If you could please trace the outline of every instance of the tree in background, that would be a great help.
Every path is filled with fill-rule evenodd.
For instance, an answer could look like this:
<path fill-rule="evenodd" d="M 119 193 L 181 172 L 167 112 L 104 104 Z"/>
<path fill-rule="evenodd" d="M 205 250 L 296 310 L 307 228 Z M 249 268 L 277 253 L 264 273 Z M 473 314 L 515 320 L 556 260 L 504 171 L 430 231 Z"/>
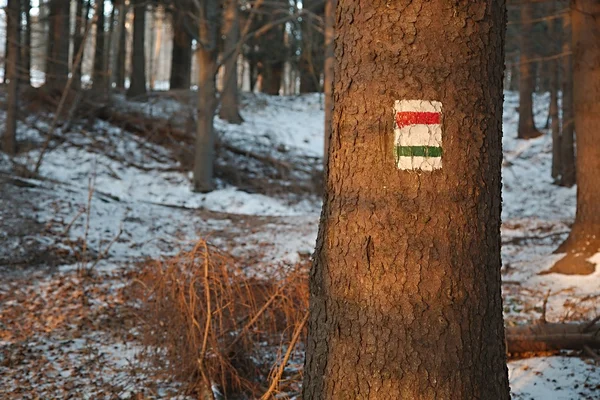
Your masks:
<path fill-rule="evenodd" d="M 529 139 L 541 136 L 543 134 L 537 130 L 535 126 L 533 114 L 533 101 L 532 97 L 535 89 L 535 65 L 532 59 L 534 53 L 532 43 L 533 4 L 529 2 L 523 2 L 521 5 L 521 34 L 520 47 L 519 92 L 520 97 L 519 112 L 518 139 Z"/>
<path fill-rule="evenodd" d="M 502 313 L 500 263 L 501 144 L 504 52 L 505 1 L 476 1 L 416 0 L 405 2 L 351 0 L 338 3 L 337 16 L 333 128 L 329 150 L 326 190 L 314 262 L 310 275 L 310 314 L 303 387 L 303 399 L 509 399 Z M 406 135 L 412 129 L 420 135 Z"/>
<path fill-rule="evenodd" d="M 214 128 L 214 117 L 217 105 L 215 79 L 218 67 L 217 63 L 219 30 L 218 22 L 220 17 L 218 0 L 205 0 L 200 6 L 198 13 L 199 36 L 197 53 L 198 67 L 198 97 L 197 120 L 197 130 L 195 148 L 194 171 L 194 190 L 198 192 L 207 192 L 213 190 L 214 148 L 215 139 Z"/>
<path fill-rule="evenodd" d="M 182 7 L 182 2 L 177 2 L 172 13 L 173 29 L 173 43 L 171 61 L 170 84 L 170 89 L 182 89 L 189 90 L 191 83 L 192 49 L 192 38 L 185 26 L 192 25 L 185 20 L 190 18 L 184 10 L 190 7 Z"/>
<path fill-rule="evenodd" d="M 303 13 L 301 25 L 302 39 L 301 55 L 299 63 L 300 81 L 300 93 L 311 93 L 321 91 L 321 85 L 320 81 L 322 72 L 324 67 L 324 54 L 323 50 L 324 44 L 324 37 L 322 28 L 319 32 L 320 27 L 317 21 L 323 18 L 325 10 L 325 3 L 321 0 L 305 0 L 303 3 Z"/>
<path fill-rule="evenodd" d="M 239 112 L 238 85 L 238 81 L 237 77 L 238 73 L 237 67 L 238 53 L 237 49 L 239 45 L 240 36 L 239 19 L 238 0 L 225 0 L 223 32 L 225 38 L 223 52 L 223 56 L 226 57 L 224 70 L 223 89 L 221 96 L 221 105 L 219 113 L 221 118 L 231 123 L 238 124 L 244 121 Z"/>
<path fill-rule="evenodd" d="M 145 22 L 146 6 L 147 2 L 144 0 L 132 0 L 134 14 L 133 23 L 133 42 L 131 56 L 131 62 L 130 85 L 127 93 L 127 97 L 132 98 L 138 98 L 143 97 L 146 93 L 146 76 L 145 43 L 145 32 L 146 26 Z"/>
<path fill-rule="evenodd" d="M 8 58 L 6 62 L 5 84 L 8 81 L 5 130 L 3 135 L 2 148 L 4 152 L 10 155 L 15 155 L 17 150 L 16 131 L 17 126 L 18 94 L 18 84 L 19 80 L 18 63 L 20 48 L 20 34 L 21 6 L 19 0 L 8 0 L 6 9 L 8 46 L 7 50 Z"/>
<path fill-rule="evenodd" d="M 31 80 L 31 6 L 31 0 L 21 0 L 22 10 L 25 18 L 25 22 L 22 36 L 22 40 L 20 66 L 22 70 L 20 74 L 23 83 L 30 86 Z"/>
<path fill-rule="evenodd" d="M 576 182 L 575 151 L 575 143 L 573 118 L 573 75 L 571 49 L 571 14 L 568 13 L 563 16 L 562 23 L 562 27 L 564 38 L 562 45 L 562 51 L 563 55 L 562 62 L 562 113 L 561 136 L 561 163 L 562 169 L 561 178 L 559 183 L 561 186 L 572 187 Z"/>
<path fill-rule="evenodd" d="M 125 69 L 126 53 L 127 26 L 126 21 L 128 8 L 125 3 L 125 0 L 118 0 L 114 2 L 118 9 L 118 42 L 116 52 L 114 71 L 114 75 L 115 85 L 117 89 L 125 89 L 125 79 L 126 73 Z"/>
<path fill-rule="evenodd" d="M 105 92 L 108 88 L 108 78 L 105 67 L 105 0 L 96 1 L 97 5 L 95 11 L 97 13 L 96 24 L 96 37 L 94 57 L 93 72 L 92 78 L 93 82 L 92 86 L 93 90 L 100 92 Z"/>
<path fill-rule="evenodd" d="M 46 72 L 45 84 L 48 89 L 55 90 L 62 90 L 67 82 L 69 73 L 69 56 L 70 34 L 70 1 L 60 0 L 50 0 L 48 5 L 49 9 L 48 20 L 49 18 L 49 33 L 47 41 L 47 49 Z"/>
<path fill-rule="evenodd" d="M 549 61 L 550 67 L 549 73 L 550 75 L 550 97 L 549 118 L 551 122 L 552 146 L 552 160 L 551 175 L 555 183 L 559 183 L 562 171 L 561 154 L 561 138 L 559 112 L 558 98 L 559 90 L 559 59 L 553 59 Z M 555 17 L 550 23 L 549 35 L 550 41 L 550 47 L 555 58 L 561 50 L 560 19 Z M 551 10 L 555 14 L 558 10 L 555 1 Z"/>
<path fill-rule="evenodd" d="M 573 97 L 574 121 L 577 140 L 577 208 L 575 220 L 568 238 L 557 251 L 567 252 L 566 256 L 557 262 L 550 271 L 569 274 L 592 274 L 595 270 L 595 265 L 586 260 L 600 250 L 600 143 L 598 142 L 600 122 L 600 2 L 596 0 L 574 0 L 571 8 L 573 60 Z"/>

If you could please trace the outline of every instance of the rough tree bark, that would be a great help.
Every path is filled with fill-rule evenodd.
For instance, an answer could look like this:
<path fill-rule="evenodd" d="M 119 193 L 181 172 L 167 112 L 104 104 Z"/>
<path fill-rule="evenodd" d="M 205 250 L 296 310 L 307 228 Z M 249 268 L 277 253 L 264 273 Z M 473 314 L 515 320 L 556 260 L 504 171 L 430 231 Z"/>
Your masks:
<path fill-rule="evenodd" d="M 223 17 L 224 21 L 223 29 L 225 40 L 223 54 L 229 58 L 225 61 L 224 72 L 224 79 L 223 90 L 221 94 L 221 105 L 219 113 L 220 118 L 235 124 L 241 124 L 243 120 L 239 113 L 239 109 L 237 69 L 238 52 L 236 50 L 240 39 L 238 1 L 236 0 L 227 0 Z"/>
<path fill-rule="evenodd" d="M 564 39 L 562 46 L 562 51 L 565 55 L 562 59 L 562 69 L 561 73 L 562 79 L 562 114 L 561 137 L 561 155 L 562 171 L 560 183 L 561 186 L 572 187 L 576 182 L 575 151 L 574 122 L 573 124 L 573 75 L 572 64 L 571 47 L 571 15 L 568 13 L 563 16 L 562 22 Z"/>
<path fill-rule="evenodd" d="M 27 85 L 31 84 L 31 0 L 22 0 L 23 12 L 25 16 L 25 24 L 23 34 L 23 45 L 21 49 L 21 58 L 20 63 L 22 70 L 21 78 L 22 82 Z"/>
<path fill-rule="evenodd" d="M 130 85 L 127 93 L 127 97 L 132 98 L 140 98 L 146 94 L 146 80 L 145 57 L 145 32 L 146 6 L 147 2 L 144 0 L 132 0 L 134 13 L 133 32 L 133 42 L 131 54 L 131 64 Z"/>
<path fill-rule="evenodd" d="M 509 399 L 500 288 L 500 241 L 502 89 L 504 54 L 505 2 L 501 0 L 420 0 L 391 2 L 380 0 L 350 0 L 338 3 L 336 24 L 334 109 L 325 197 L 314 262 L 310 275 L 310 319 L 303 389 L 303 399 Z"/>
<path fill-rule="evenodd" d="M 533 4 L 527 2 L 520 4 L 521 10 L 520 60 L 519 75 L 519 93 L 520 97 L 519 110 L 518 139 L 530 139 L 543 135 L 535 128 L 533 113 L 533 100 L 532 98 L 535 87 L 535 63 L 530 61 L 533 55 L 532 34 Z"/>
<path fill-rule="evenodd" d="M 332 129 L 333 95 L 334 69 L 335 58 L 334 49 L 335 27 L 335 12 L 337 5 L 337 0 L 326 0 L 325 9 L 325 55 L 324 68 L 325 122 L 324 149 L 324 168 L 327 164 L 329 146 Z"/>
<path fill-rule="evenodd" d="M 197 130 L 195 148 L 194 173 L 194 190 L 198 192 L 207 192 L 213 190 L 214 148 L 214 116 L 217 104 L 215 79 L 217 70 L 218 42 L 219 27 L 217 22 L 219 18 L 219 0 L 206 0 L 199 11 L 199 47 L 197 51 L 198 69 L 198 98 L 197 121 Z"/>
<path fill-rule="evenodd" d="M 50 0 L 49 5 L 49 29 L 46 68 L 45 87 L 51 90 L 62 90 L 68 80 L 69 68 L 70 16 L 70 2 L 62 0 Z"/>
<path fill-rule="evenodd" d="M 95 11 L 97 13 L 96 24 L 96 35 L 93 70 L 92 79 L 93 80 L 92 89 L 99 92 L 105 92 L 108 87 L 107 83 L 108 79 L 105 68 L 105 10 L 105 0 L 97 1 L 97 5 Z"/>
<path fill-rule="evenodd" d="M 574 119 L 577 142 L 577 155 L 576 159 L 577 175 L 577 208 L 575 220 L 569 236 L 559 249 L 559 251 L 568 253 L 552 267 L 551 272 L 570 274 L 592 274 L 595 270 L 595 265 L 586 260 L 598 252 L 600 248 L 600 144 L 598 140 L 598 128 L 600 124 L 600 0 L 575 0 L 571 6 L 572 24 L 573 67 L 573 97 Z"/>
<path fill-rule="evenodd" d="M 185 13 L 175 10 L 173 14 L 173 25 L 174 31 L 172 52 L 171 59 L 170 89 L 184 89 L 189 90 L 191 82 L 192 48 L 192 38 L 184 27 L 183 19 L 186 18 Z"/>
<path fill-rule="evenodd" d="M 19 80 L 18 63 L 20 49 L 19 45 L 20 41 L 20 13 L 21 9 L 19 0 L 8 0 L 6 9 L 7 21 L 7 26 L 6 31 L 8 39 L 8 49 L 7 47 L 8 58 L 6 64 L 5 82 L 8 81 L 5 129 L 3 137 L 2 146 L 4 152 L 10 155 L 16 154 L 17 148 L 16 136 L 18 101 L 18 84 Z"/>

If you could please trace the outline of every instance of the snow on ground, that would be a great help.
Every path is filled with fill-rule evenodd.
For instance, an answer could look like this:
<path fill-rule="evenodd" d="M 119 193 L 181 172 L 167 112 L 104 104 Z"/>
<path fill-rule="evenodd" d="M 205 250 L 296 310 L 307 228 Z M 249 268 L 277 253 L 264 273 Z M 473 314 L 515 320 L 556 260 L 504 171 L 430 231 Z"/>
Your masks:
<path fill-rule="evenodd" d="M 0 282 L 0 398 L 30 398 L 16 388 L 32 390 L 44 398 L 61 398 L 67 392 L 79 397 L 102 398 L 110 393 L 124 399 L 141 393 L 149 398 L 164 398 L 178 388 L 171 382 L 158 382 L 143 373 L 129 326 L 119 326 L 120 335 L 108 334 L 101 327 L 107 316 L 118 315 L 119 306 L 126 301 L 119 292 L 133 264 L 145 258 L 161 258 L 188 247 L 201 236 L 247 263 L 248 274 L 268 276 L 307 257 L 314 247 L 321 204 L 315 195 L 280 195 L 241 190 L 242 186 L 218 180 L 216 190 L 206 195 L 191 192 L 190 176 L 166 149 L 103 121 L 94 121 L 92 127 L 75 125 L 70 132 L 57 132 L 65 141 L 53 143 L 41 167 L 42 180 L 6 178 L 0 185 L 11 188 L 11 197 L 4 200 L 8 211 L 0 214 L 0 242 L 19 248 L 30 242 L 41 246 L 43 255 L 55 254 L 65 260 L 51 274 L 26 270 Z M 575 212 L 575 189 L 553 187 L 550 175 L 550 135 L 527 141 L 516 140 L 518 96 L 514 93 L 505 94 L 502 252 L 506 324 L 521 323 L 539 318 L 544 300 L 548 295 L 547 318 L 552 321 L 585 320 L 597 315 L 600 295 L 600 270 L 589 276 L 538 275 L 560 257 L 551 253 L 567 234 Z M 283 165 L 302 162 L 318 171 L 323 153 L 321 96 L 279 97 L 248 95 L 244 97 L 243 125 L 230 125 L 217 118 L 216 124 L 221 140 L 242 150 L 273 158 Z M 511 385 L 515 399 L 553 399 L 600 398 L 600 372 L 587 360 L 567 355 L 519 360 L 509 363 Z M 146 103 L 129 103 L 120 97 L 120 106 L 164 119 L 187 111 L 176 99 L 162 99 Z M 34 233 L 17 237 L 1 230 L 11 213 L 22 217 L 26 209 Z M 44 140 L 31 125 L 43 126 L 43 122 L 29 119 L 19 126 L 20 139 L 38 143 Z M 548 97 L 540 96 L 535 98 L 537 126 L 545 124 Z M 40 153 L 34 149 L 17 157 L 20 164 L 32 166 Z M 75 273 L 81 268 L 94 268 L 97 273 L 89 285 Z M 68 293 L 74 304 L 50 304 L 55 297 Z M 0 174 L 11 174 L 7 158 L 1 159 Z M 3 325 L 5 318 L 18 322 L 19 330 Z M 53 368 L 39 369 L 39 359 L 45 360 Z M 5 273 L 16 267 L 0 266 Z M 63 305 L 69 318 L 60 316 Z M 290 182 L 300 179 L 298 175 L 290 175 Z M 600 264 L 600 254 L 590 261 Z M 61 393 L 65 384 L 74 387 Z M 27 328 L 36 334 L 26 337 Z"/>

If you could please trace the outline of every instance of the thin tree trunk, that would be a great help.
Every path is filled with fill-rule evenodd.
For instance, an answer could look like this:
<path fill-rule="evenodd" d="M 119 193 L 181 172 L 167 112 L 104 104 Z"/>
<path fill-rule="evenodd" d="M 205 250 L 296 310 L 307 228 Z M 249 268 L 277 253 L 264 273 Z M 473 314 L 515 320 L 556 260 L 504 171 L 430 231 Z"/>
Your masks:
<path fill-rule="evenodd" d="M 18 94 L 18 84 L 19 80 L 18 65 L 19 54 L 21 9 L 19 0 L 8 0 L 6 10 L 7 20 L 7 25 L 8 49 L 7 47 L 8 58 L 6 61 L 6 76 L 5 83 L 8 79 L 5 129 L 3 137 L 3 151 L 10 155 L 15 155 L 17 150 L 16 132 L 17 126 Z"/>
<path fill-rule="evenodd" d="M 236 48 L 240 39 L 238 8 L 238 0 L 227 0 L 224 15 L 224 27 L 225 43 L 223 53 L 229 57 L 225 62 L 225 68 L 223 90 L 221 94 L 221 105 L 219 114 L 221 118 L 231 123 L 240 124 L 243 120 L 239 112 L 239 106 L 237 78 L 238 73 L 237 68 L 237 53 Z"/>
<path fill-rule="evenodd" d="M 75 66 L 75 60 L 79 49 L 83 43 L 83 34 L 85 27 L 87 24 L 87 16 L 83 16 L 84 4 L 84 0 L 77 0 L 76 7 L 75 26 L 74 39 L 73 37 L 74 42 L 72 60 L 72 65 L 76 67 L 73 68 L 73 82 L 72 84 L 75 90 L 81 87 L 81 62 L 79 66 Z"/>
<path fill-rule="evenodd" d="M 197 131 L 195 149 L 194 176 L 194 191 L 199 192 L 207 192 L 213 190 L 214 148 L 214 116 L 216 109 L 216 88 L 215 79 L 217 71 L 218 42 L 218 33 L 219 7 L 218 0 L 206 0 L 200 13 L 199 24 L 199 47 L 197 51 L 198 69 L 198 99 L 197 122 Z"/>
<path fill-rule="evenodd" d="M 20 64 L 22 69 L 22 82 L 27 85 L 31 84 L 31 0 L 22 0 L 23 12 L 25 15 L 25 25 L 23 35 L 23 44 L 21 54 L 21 60 Z"/>
<path fill-rule="evenodd" d="M 117 4 L 113 3 L 108 26 L 109 26 L 106 36 L 105 48 L 104 63 L 103 67 L 106 75 L 106 86 L 108 90 L 111 90 L 114 79 L 114 67 L 116 64 L 116 51 L 118 51 L 117 46 L 114 45 L 116 36 L 118 42 L 119 31 L 118 33 L 119 27 L 115 23 L 117 16 Z"/>
<path fill-rule="evenodd" d="M 589 269 L 582 263 L 577 270 L 572 267 L 573 259 L 582 254 L 589 257 L 600 251 L 600 143 L 598 139 L 598 127 L 600 127 L 600 2 L 596 0 L 575 0 L 571 9 L 572 21 L 573 71 L 573 98 L 574 118 L 577 141 L 577 208 L 575 221 L 568 239 L 561 247 L 567 254 L 564 259 L 557 261 L 551 272 L 582 274 L 594 272 L 594 268 Z"/>
<path fill-rule="evenodd" d="M 325 110 L 324 149 L 324 168 L 327 164 L 329 150 L 329 146 L 332 129 L 333 95 L 334 69 L 335 57 L 334 49 L 335 27 L 335 12 L 337 5 L 337 0 L 326 0 L 325 7 L 325 54 L 324 77 Z"/>
<path fill-rule="evenodd" d="M 132 0 L 134 12 L 133 33 L 133 43 L 131 57 L 131 65 L 130 86 L 127 92 L 127 97 L 132 98 L 139 98 L 143 96 L 147 93 L 146 88 L 145 50 L 145 36 L 146 0 Z"/>
<path fill-rule="evenodd" d="M 162 34 L 163 28 L 162 19 L 160 13 L 160 8 L 156 7 L 155 6 L 153 15 L 154 25 L 153 31 L 155 32 L 153 55 L 152 56 L 152 62 L 153 68 L 151 80 L 152 81 L 151 86 L 153 90 L 156 88 L 156 82 L 160 69 L 160 52 L 162 44 Z"/>
<path fill-rule="evenodd" d="M 118 19 L 119 31 L 118 47 L 116 59 L 115 74 L 115 84 L 117 89 L 125 89 L 125 74 L 126 50 L 127 28 L 126 22 L 127 14 L 127 8 L 125 4 L 125 0 L 120 0 L 119 7 L 119 15 Z"/>
<path fill-rule="evenodd" d="M 559 182 L 562 170 L 561 157 L 561 139 L 559 115 L 558 97 L 559 85 L 559 59 L 551 60 L 549 68 L 551 97 L 550 95 L 549 119 L 551 120 L 552 144 L 552 160 L 551 175 L 555 182 Z M 559 19 L 556 19 L 550 22 L 550 38 L 552 45 L 553 53 L 558 54 L 560 50 Z M 552 11 L 557 12 L 558 8 L 555 1 Z"/>
<path fill-rule="evenodd" d="M 98 14 L 96 21 L 96 36 L 93 73 L 92 75 L 93 83 L 92 88 L 97 91 L 101 92 L 105 92 L 107 86 L 107 75 L 104 68 L 105 62 L 105 18 L 104 14 L 105 10 L 104 4 L 104 0 L 97 1 L 96 11 Z"/>
<path fill-rule="evenodd" d="M 182 12 L 175 11 L 173 17 L 173 27 L 174 31 L 172 52 L 171 59 L 170 89 L 182 89 L 189 90 L 191 82 L 192 48 L 192 39 L 184 27 L 184 19 L 188 17 Z"/>
<path fill-rule="evenodd" d="M 567 54 L 571 52 L 571 15 L 566 13 L 563 17 L 563 34 L 565 38 L 562 45 L 562 51 L 565 55 L 562 59 L 562 117 L 561 140 L 561 162 L 563 167 L 560 184 L 561 186 L 572 187 L 576 182 L 575 149 L 575 145 L 573 117 L 573 81 L 572 56 Z"/>
<path fill-rule="evenodd" d="M 310 320 L 304 372 L 303 399 L 329 399 L 509 399 L 502 313 L 500 245 L 502 86 L 504 55 L 505 1 L 470 1 L 468 7 L 451 6 L 447 0 L 416 0 L 401 4 L 360 0 L 338 1 L 336 22 L 334 109 L 326 189 L 313 267 L 310 273 Z"/>
<path fill-rule="evenodd" d="M 519 67 L 518 60 L 513 60 L 510 67 L 510 75 L 511 73 L 510 79 L 509 90 L 512 91 L 518 91 L 519 89 Z"/>
<path fill-rule="evenodd" d="M 48 89 L 53 90 L 62 90 L 68 80 L 69 68 L 69 49 L 70 27 L 70 2 L 62 0 L 50 0 L 49 5 L 49 26 L 48 45 L 46 69 L 46 77 L 45 84 Z"/>
<path fill-rule="evenodd" d="M 529 139 L 538 137 L 543 134 L 536 129 L 534 122 L 533 109 L 533 94 L 535 87 L 535 63 L 530 60 L 533 58 L 532 39 L 532 34 L 533 4 L 526 2 L 520 4 L 521 10 L 521 25 L 520 48 L 521 55 L 520 59 L 519 78 L 519 92 L 520 96 L 519 113 L 518 138 L 523 139 Z"/>

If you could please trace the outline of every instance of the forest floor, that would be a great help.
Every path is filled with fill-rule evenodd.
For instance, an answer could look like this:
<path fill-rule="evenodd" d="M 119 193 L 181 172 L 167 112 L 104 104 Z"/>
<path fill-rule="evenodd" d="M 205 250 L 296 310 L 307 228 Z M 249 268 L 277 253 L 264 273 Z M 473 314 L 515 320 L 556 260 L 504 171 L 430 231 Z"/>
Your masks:
<path fill-rule="evenodd" d="M 151 366 L 141 357 L 138 322 L 126 290 L 145 261 L 169 257 L 192 247 L 200 237 L 234 256 L 251 276 L 270 277 L 308 259 L 315 243 L 321 203 L 318 192 L 323 151 L 322 96 L 276 97 L 246 94 L 243 101 L 243 125 L 230 125 L 218 119 L 217 190 L 204 195 L 190 191 L 189 144 L 175 135 L 166 143 L 134 133 L 108 118 L 73 121 L 68 130 L 58 129 L 42 162 L 38 179 L 27 178 L 17 172 L 36 163 L 53 115 L 32 114 L 19 124 L 18 136 L 23 148 L 13 161 L 0 154 L 0 399 L 72 398 L 173 398 L 182 386 L 169 378 L 157 379 Z M 518 96 L 507 92 L 504 111 L 503 220 L 502 232 L 503 290 L 506 324 L 511 325 L 539 320 L 544 310 L 547 321 L 586 321 L 600 314 L 600 268 L 588 276 L 540 275 L 562 256 L 551 253 L 566 238 L 575 213 L 575 188 L 558 188 L 550 179 L 551 139 L 548 134 L 530 141 L 516 140 Z M 600 368 L 582 354 L 566 352 L 550 356 L 512 360 L 508 366 L 514 399 L 600 399 Z M 175 97 L 156 94 L 146 103 L 133 103 L 115 97 L 116 109 L 176 123 L 184 122 L 189 107 Z M 536 97 L 537 126 L 545 124 L 548 97 Z M 298 389 L 297 382 L 282 389 L 293 399 Z M 589 260 L 600 265 L 600 253 Z M 298 368 L 302 361 L 299 355 L 293 361 Z"/>

